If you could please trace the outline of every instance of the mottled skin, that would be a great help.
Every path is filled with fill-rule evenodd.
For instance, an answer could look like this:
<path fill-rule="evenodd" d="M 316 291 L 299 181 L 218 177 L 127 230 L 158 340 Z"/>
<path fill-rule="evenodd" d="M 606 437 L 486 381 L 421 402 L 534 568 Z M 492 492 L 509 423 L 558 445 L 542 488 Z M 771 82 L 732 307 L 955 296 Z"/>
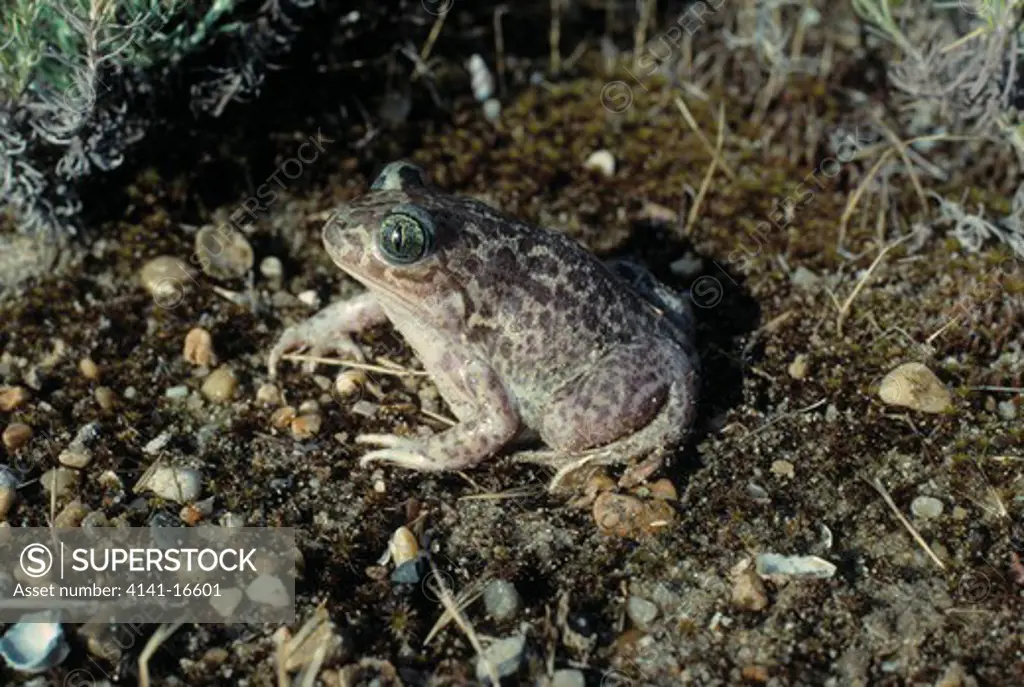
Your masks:
<path fill-rule="evenodd" d="M 333 349 L 360 359 L 362 354 L 350 335 L 389 320 L 412 347 L 459 422 L 454 427 L 425 439 L 365 434 L 356 440 L 383 447 L 362 457 L 361 464 L 380 460 L 423 471 L 455 470 L 470 467 L 499 451 L 523 430 L 532 430 L 550 449 L 517 454 L 517 458 L 566 470 L 591 461 L 607 463 L 660 452 L 684 439 L 695 415 L 698 369 L 689 302 L 631 263 L 604 264 L 568 237 L 508 217 L 478 201 L 446 194 L 431 186 L 419 168 L 399 161 L 386 167 L 369 193 L 339 209 L 323 228 L 324 245 L 336 264 L 369 290 L 355 298 L 334 304 L 284 333 L 270 355 L 271 374 L 285 351 L 310 347 L 316 355 Z M 409 264 L 396 264 L 381 247 L 381 223 L 393 212 L 411 212 L 429 228 L 432 242 L 425 254 Z"/>

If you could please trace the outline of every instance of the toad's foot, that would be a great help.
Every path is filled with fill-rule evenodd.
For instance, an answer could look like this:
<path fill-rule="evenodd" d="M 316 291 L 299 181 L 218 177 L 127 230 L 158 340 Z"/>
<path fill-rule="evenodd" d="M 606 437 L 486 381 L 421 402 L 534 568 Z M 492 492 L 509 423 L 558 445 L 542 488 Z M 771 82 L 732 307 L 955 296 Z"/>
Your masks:
<path fill-rule="evenodd" d="M 408 438 L 385 434 L 364 434 L 356 438 L 357 443 L 374 444 L 382 447 L 363 456 L 359 462 L 363 466 L 373 462 L 387 462 L 415 470 L 431 472 L 460 470 L 474 466 L 498 451 L 514 437 L 519 429 L 519 419 L 508 393 L 494 369 L 478 361 L 469 361 L 449 373 L 448 384 L 461 393 L 466 407 L 472 409 L 472 414 L 457 424 L 438 434 L 420 438 Z"/>
<path fill-rule="evenodd" d="M 323 357 L 334 353 L 361 362 L 366 357 L 351 335 L 387 320 L 386 316 L 375 298 L 368 292 L 348 300 L 335 303 L 325 308 L 312 317 L 285 330 L 274 346 L 268 358 L 268 366 L 271 378 L 276 377 L 276 367 L 284 355 L 291 352 L 302 351 L 312 357 Z M 317 361 L 306 361 L 303 367 L 309 373 L 315 371 Z"/>
<path fill-rule="evenodd" d="M 394 435 L 384 434 L 364 434 L 356 437 L 355 442 L 365 444 L 372 444 L 384 447 L 370 452 L 361 457 L 359 461 L 360 467 L 365 467 L 374 462 L 384 462 L 419 471 L 433 472 L 442 471 L 448 469 L 445 464 L 429 457 L 424 452 L 424 446 L 422 442 Z"/>
<path fill-rule="evenodd" d="M 593 449 L 572 453 L 553 450 L 544 450 L 522 451 L 515 453 L 512 457 L 514 461 L 543 465 L 556 468 L 556 472 L 548 484 L 548 490 L 552 492 L 558 491 L 567 476 L 576 472 L 587 466 L 595 467 L 621 462 L 624 457 L 616 447 L 600 447 Z"/>
<path fill-rule="evenodd" d="M 570 454 L 552 450 L 522 451 L 512 455 L 514 461 L 545 465 L 556 468 L 555 474 L 548 484 L 548 491 L 557 492 L 567 477 L 576 473 L 587 467 L 595 468 L 599 466 L 619 463 L 630 458 L 620 447 L 608 446 Z M 664 460 L 664 451 L 657 449 L 649 455 L 625 469 L 617 484 L 625 489 L 642 483 L 661 466 Z"/>

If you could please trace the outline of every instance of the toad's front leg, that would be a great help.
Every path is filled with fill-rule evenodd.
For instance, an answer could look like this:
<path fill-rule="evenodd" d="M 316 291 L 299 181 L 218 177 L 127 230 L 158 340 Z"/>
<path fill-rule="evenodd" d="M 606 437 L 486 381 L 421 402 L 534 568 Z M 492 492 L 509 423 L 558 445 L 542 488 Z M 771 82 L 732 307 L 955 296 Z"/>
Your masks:
<path fill-rule="evenodd" d="M 389 462 L 410 469 L 433 472 L 455 470 L 471 467 L 497 452 L 515 436 L 520 426 L 520 419 L 512 398 L 494 369 L 482 362 L 472 361 L 461 369 L 441 374 L 455 375 L 446 386 L 471 399 L 475 411 L 456 425 L 436 435 L 423 438 L 411 438 L 382 434 L 359 435 L 355 441 L 384 447 L 364 455 L 360 460 L 361 467 L 373 462 Z"/>
<path fill-rule="evenodd" d="M 306 320 L 285 330 L 277 341 L 268 358 L 268 366 L 272 379 L 276 374 L 276 367 L 283 355 L 296 350 L 306 350 L 310 356 L 321 357 L 328 353 L 338 352 L 358 361 L 363 361 L 363 353 L 351 335 L 360 333 L 369 328 L 387 321 L 387 317 L 376 298 L 368 291 L 349 299 L 333 303 Z M 309 362 L 305 367 L 310 372 L 315 369 L 315 362 Z"/>

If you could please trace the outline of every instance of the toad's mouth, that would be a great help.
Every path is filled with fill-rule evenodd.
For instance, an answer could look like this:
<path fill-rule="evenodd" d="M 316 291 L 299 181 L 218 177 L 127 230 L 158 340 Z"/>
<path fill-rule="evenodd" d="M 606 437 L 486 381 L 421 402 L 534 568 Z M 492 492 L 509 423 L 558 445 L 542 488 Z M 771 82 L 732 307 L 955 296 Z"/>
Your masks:
<path fill-rule="evenodd" d="M 363 285 L 382 301 L 408 311 L 415 312 L 422 309 L 422 304 L 419 304 L 408 294 L 396 289 L 391 285 L 382 280 L 369 276 L 364 272 L 360 272 L 344 266 L 339 265 L 348 275 Z"/>

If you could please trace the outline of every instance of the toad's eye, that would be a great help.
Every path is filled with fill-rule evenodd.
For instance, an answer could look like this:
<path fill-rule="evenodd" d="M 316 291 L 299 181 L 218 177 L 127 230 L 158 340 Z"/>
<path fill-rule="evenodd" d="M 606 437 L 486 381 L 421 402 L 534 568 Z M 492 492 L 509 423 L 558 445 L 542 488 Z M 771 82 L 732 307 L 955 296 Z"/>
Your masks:
<path fill-rule="evenodd" d="M 424 257 L 429 251 L 433 242 L 435 225 L 429 214 L 415 206 L 399 205 L 381 222 L 378 238 L 379 247 L 385 259 L 394 264 L 410 264 Z"/>

